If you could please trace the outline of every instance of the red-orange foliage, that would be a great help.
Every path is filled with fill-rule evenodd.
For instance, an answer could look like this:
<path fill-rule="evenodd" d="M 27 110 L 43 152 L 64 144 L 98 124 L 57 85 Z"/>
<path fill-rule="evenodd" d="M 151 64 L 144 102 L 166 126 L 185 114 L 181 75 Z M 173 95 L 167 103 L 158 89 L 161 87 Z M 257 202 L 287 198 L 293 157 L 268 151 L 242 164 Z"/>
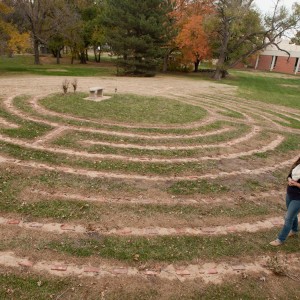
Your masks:
<path fill-rule="evenodd" d="M 178 27 L 178 34 L 175 41 L 182 54 L 183 58 L 182 59 L 183 63 L 194 62 L 196 70 L 201 60 L 210 58 L 211 54 L 211 50 L 208 41 L 208 37 L 204 30 L 203 22 L 205 15 L 210 14 L 213 12 L 212 0 L 173 0 L 176 2 L 175 9 L 173 13 L 176 20 L 176 24 Z"/>

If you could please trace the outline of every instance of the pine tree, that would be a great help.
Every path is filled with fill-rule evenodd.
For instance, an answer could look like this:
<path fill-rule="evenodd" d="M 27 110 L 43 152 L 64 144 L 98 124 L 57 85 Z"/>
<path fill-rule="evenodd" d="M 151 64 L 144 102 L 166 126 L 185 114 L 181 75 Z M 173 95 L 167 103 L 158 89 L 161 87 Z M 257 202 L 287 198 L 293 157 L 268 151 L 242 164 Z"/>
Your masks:
<path fill-rule="evenodd" d="M 107 0 L 106 3 L 105 19 L 106 35 L 108 43 L 111 47 L 114 53 L 119 56 L 118 63 L 118 70 L 127 75 L 149 76 L 153 76 L 163 56 L 162 48 L 166 43 L 169 20 L 168 14 L 171 9 L 171 1 L 165 0 Z"/>

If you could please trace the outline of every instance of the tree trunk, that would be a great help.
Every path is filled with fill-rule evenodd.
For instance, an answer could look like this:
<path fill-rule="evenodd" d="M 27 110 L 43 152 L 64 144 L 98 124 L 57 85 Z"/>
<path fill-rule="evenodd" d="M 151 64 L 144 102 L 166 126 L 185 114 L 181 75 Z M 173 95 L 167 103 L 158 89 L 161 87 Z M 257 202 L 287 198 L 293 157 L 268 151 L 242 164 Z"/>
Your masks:
<path fill-rule="evenodd" d="M 221 80 L 222 77 L 223 79 L 222 74 L 223 74 L 225 70 L 224 65 L 226 57 L 227 46 L 228 44 L 228 40 L 225 40 L 223 44 L 222 48 L 220 52 L 219 58 L 216 66 L 216 70 L 213 76 L 213 79 L 217 80 Z"/>
<path fill-rule="evenodd" d="M 34 64 L 39 65 L 40 63 L 39 48 L 39 43 L 38 39 L 34 37 Z"/>
<path fill-rule="evenodd" d="M 169 54 L 168 51 L 164 57 L 163 62 L 163 68 L 162 72 L 166 73 L 168 70 L 168 66 Z"/>
<path fill-rule="evenodd" d="M 94 52 L 95 62 L 100 63 L 101 59 L 101 52 L 99 49 L 97 54 L 97 48 L 99 47 L 95 46 L 93 48 Z"/>
<path fill-rule="evenodd" d="M 228 48 L 228 44 L 230 39 L 229 20 L 225 18 L 222 21 L 223 25 L 222 32 L 221 47 L 219 55 L 219 58 L 216 66 L 216 70 L 212 78 L 216 80 L 221 80 L 225 74 L 224 71 L 225 71 L 225 67 L 224 65 L 227 55 Z"/>
<path fill-rule="evenodd" d="M 164 56 L 163 63 L 163 70 L 161 71 L 166 72 L 168 71 L 168 61 L 170 56 L 172 52 L 176 50 L 178 48 L 171 48 L 173 49 L 168 49 Z"/>
<path fill-rule="evenodd" d="M 222 70 L 221 73 L 221 77 L 222 79 L 226 78 L 229 74 L 227 70 Z"/>
<path fill-rule="evenodd" d="M 72 66 L 74 63 L 74 61 L 76 53 L 74 49 L 75 48 L 70 47 L 71 57 L 71 62 Z"/>
<path fill-rule="evenodd" d="M 217 68 L 214 73 L 212 78 L 216 80 L 221 80 L 222 76 L 221 71 L 221 69 L 217 67 Z"/>
<path fill-rule="evenodd" d="M 198 73 L 196 72 L 198 72 L 200 63 L 200 58 L 199 60 L 198 57 L 194 63 L 194 72 Z"/>
<path fill-rule="evenodd" d="M 218 67 L 214 73 L 213 78 L 213 79 L 218 80 L 220 80 L 226 78 L 229 73 L 227 72 L 229 71 L 219 68 Z"/>
<path fill-rule="evenodd" d="M 96 62 L 98 62 L 96 49 L 98 48 L 95 46 L 93 46 L 94 56 L 95 63 Z"/>
<path fill-rule="evenodd" d="M 89 61 L 88 53 L 88 49 L 86 49 L 85 52 L 85 58 L 86 62 L 85 63 L 88 61 Z"/>
<path fill-rule="evenodd" d="M 227 47 L 229 38 L 228 37 L 228 41 L 225 37 L 223 43 L 223 44 L 221 49 L 218 61 L 216 66 L 216 70 L 213 76 L 213 79 L 217 80 L 221 80 L 222 76 L 222 72 L 224 71 L 224 63 L 225 63 Z"/>
<path fill-rule="evenodd" d="M 60 64 L 60 57 L 61 57 L 60 53 L 60 49 L 58 48 L 56 51 L 56 63 L 59 64 Z"/>
<path fill-rule="evenodd" d="M 79 53 L 80 64 L 86 64 L 87 63 L 86 59 L 86 55 L 85 51 L 83 51 Z"/>

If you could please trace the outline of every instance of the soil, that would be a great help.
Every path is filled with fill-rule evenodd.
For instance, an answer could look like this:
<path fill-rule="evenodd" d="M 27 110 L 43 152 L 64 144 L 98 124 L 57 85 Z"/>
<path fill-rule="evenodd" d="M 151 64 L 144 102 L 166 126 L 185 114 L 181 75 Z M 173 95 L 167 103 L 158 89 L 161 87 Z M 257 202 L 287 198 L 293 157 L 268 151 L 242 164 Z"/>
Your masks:
<path fill-rule="evenodd" d="M 61 82 L 68 77 L 55 77 L 29 76 L 0 77 L 0 88 L 2 92 L 4 110 L 23 119 L 54 126 L 53 130 L 33 141 L 0 134 L 0 141 L 25 149 L 41 150 L 88 160 L 116 160 L 128 162 L 172 164 L 177 163 L 191 163 L 200 164 L 204 161 L 216 161 L 213 166 L 195 174 L 193 170 L 171 175 L 152 175 L 137 171 L 126 172 L 100 171 L 51 163 L 41 163 L 34 160 L 21 160 L 0 153 L 1 173 L 10 172 L 14 176 L 19 172 L 28 173 L 28 182 L 14 200 L 32 204 L 39 201 L 72 200 L 110 205 L 111 211 L 98 222 L 76 220 L 64 222 L 60 220 L 41 218 L 23 215 L 16 210 L 0 215 L 0 239 L 8 241 L 14 236 L 30 242 L 26 248 L 14 245 L 0 253 L 0 265 L 8 272 L 17 272 L 27 264 L 29 272 L 51 276 L 68 277 L 88 283 L 84 277 L 92 278 L 105 294 L 107 290 L 103 289 L 103 282 L 110 282 L 110 289 L 120 283 L 124 289 L 129 283 L 136 287 L 138 283 L 153 281 L 157 287 L 163 285 L 163 300 L 171 291 L 165 289 L 165 282 L 171 281 L 170 287 L 174 288 L 174 282 L 193 284 L 200 281 L 201 286 L 226 282 L 230 278 L 236 280 L 242 273 L 246 276 L 260 276 L 267 277 L 276 282 L 266 264 L 268 257 L 257 257 L 219 258 L 214 261 L 186 261 L 176 264 L 146 262 L 145 266 L 128 264 L 97 257 L 77 258 L 46 249 L 40 250 L 38 244 L 41 238 L 63 241 L 66 236 L 77 239 L 91 230 L 99 236 L 145 236 L 150 239 L 156 236 L 216 236 L 234 233 L 265 231 L 282 225 L 281 209 L 264 217 L 251 216 L 240 218 L 212 216 L 201 218 L 194 215 L 179 216 L 158 212 L 147 215 L 138 215 L 134 211 L 124 214 L 117 205 L 181 205 L 198 207 L 223 205 L 226 209 L 241 204 L 241 195 L 245 201 L 257 203 L 266 199 L 272 203 L 282 202 L 283 192 L 275 188 L 279 185 L 273 173 L 288 169 L 299 154 L 298 149 L 284 153 L 275 151 L 285 141 L 285 133 L 300 133 L 300 130 L 280 125 L 281 118 L 270 113 L 273 109 L 286 116 L 291 116 L 296 120 L 300 120 L 300 112 L 287 108 L 270 106 L 262 103 L 253 104 L 235 96 L 236 88 L 218 83 L 163 76 L 152 78 L 77 77 L 79 91 L 87 92 L 90 86 L 103 85 L 106 93 L 128 93 L 167 97 L 205 108 L 209 115 L 203 120 L 180 127 L 194 130 L 191 135 L 203 137 L 203 133 L 197 133 L 197 128 L 217 120 L 229 121 L 237 126 L 246 124 L 249 128 L 248 132 L 229 141 L 201 145 L 185 143 L 182 139 L 190 138 L 184 135 L 137 134 L 130 129 L 137 127 L 129 123 L 102 123 L 95 120 L 91 121 L 104 126 L 119 125 L 123 130 L 94 129 L 88 126 L 74 126 L 62 122 L 66 119 L 81 120 L 75 116 L 51 112 L 40 105 L 38 99 L 53 92 L 61 92 Z M 194 157 L 170 157 L 106 154 L 53 146 L 52 141 L 74 131 L 105 134 L 154 140 L 167 139 L 174 140 L 174 145 L 131 145 L 127 143 L 100 143 L 104 146 L 127 149 L 131 147 L 143 150 L 187 150 L 202 149 L 201 155 Z M 253 193 L 249 191 L 243 195 L 233 190 L 222 193 L 197 194 L 190 196 L 174 196 L 166 191 L 168 186 L 181 181 L 194 182 L 201 180 L 216 182 L 226 181 L 229 185 L 237 188 L 249 179 L 259 182 L 264 180 L 274 188 Z M 70 184 L 54 185 L 31 182 L 30 176 L 43 174 L 59 174 L 60 180 L 70 178 Z M 12 102 L 14 96 L 22 94 L 30 95 L 30 105 L 38 114 L 29 114 L 15 107 Z M 299 255 L 289 254 L 287 260 L 297 273 L 300 269 Z M 102 179 L 105 189 L 93 190 L 86 183 Z M 1 128 L 17 128 L 15 124 L 0 117 Z M 223 116 L 229 109 L 241 113 L 242 118 Z M 71 181 L 75 178 L 82 178 L 82 186 L 75 187 Z M 98 272 L 84 272 L 86 266 L 102 269 Z M 51 114 L 61 118 L 61 122 L 54 122 L 47 119 Z M 67 270 L 54 270 L 53 266 L 66 266 Z M 110 188 L 114 184 L 123 184 L 126 188 Z M 209 133 L 216 136 L 223 133 L 224 129 Z M 82 144 L 96 144 L 94 140 L 86 140 Z M 160 128 L 177 128 L 165 125 Z M 147 124 L 141 124 L 141 128 L 145 128 Z"/>
<path fill-rule="evenodd" d="M 154 78 L 101 77 L 76 77 L 78 81 L 78 91 L 88 93 L 90 87 L 100 85 L 104 87 L 104 94 L 108 94 L 115 93 L 115 89 L 116 87 L 119 93 L 131 93 L 140 95 L 172 97 L 177 93 L 185 95 L 199 93 L 211 94 L 232 93 L 236 91 L 236 88 L 227 85 L 214 83 L 207 81 L 197 81 L 180 78 L 172 78 L 165 76 L 158 76 Z M 34 95 L 47 95 L 53 93 L 58 93 L 62 92 L 61 83 L 66 79 L 70 79 L 69 77 L 61 76 L 44 76 L 46 77 L 29 75 L 27 76 L 7 76 L 4 78 L 0 78 L 0 87 L 2 96 L 5 97 L 17 94 Z"/>

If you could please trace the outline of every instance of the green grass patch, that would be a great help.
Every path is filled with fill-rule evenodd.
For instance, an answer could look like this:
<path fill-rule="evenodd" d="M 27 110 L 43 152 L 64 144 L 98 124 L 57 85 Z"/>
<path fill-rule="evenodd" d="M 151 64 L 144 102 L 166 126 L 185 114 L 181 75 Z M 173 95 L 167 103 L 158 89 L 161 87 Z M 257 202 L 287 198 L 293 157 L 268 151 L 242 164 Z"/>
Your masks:
<path fill-rule="evenodd" d="M 62 218 L 63 214 L 67 217 L 72 216 L 74 211 L 78 210 L 77 214 L 86 214 L 88 206 L 86 202 L 74 202 L 70 201 L 69 206 L 64 205 L 64 202 L 58 204 L 49 202 L 33 204 L 29 208 L 24 204 L 22 198 L 19 202 L 18 196 L 23 190 L 30 187 L 34 184 L 40 186 L 50 189 L 64 188 L 65 189 L 71 188 L 92 191 L 97 194 L 120 192 L 128 194 L 142 191 L 139 188 L 121 181 L 105 179 L 80 177 L 75 175 L 52 172 L 43 172 L 39 175 L 16 169 L 14 171 L 8 168 L 6 168 L 1 170 L 0 179 L 0 211 L 5 212 L 21 212 L 30 216 L 47 217 L 55 217 Z M 92 213 L 94 208 L 93 204 L 90 204 L 91 208 L 90 212 Z M 84 206 L 85 210 L 82 210 L 82 206 Z M 56 213 L 55 209 L 59 210 Z"/>
<path fill-rule="evenodd" d="M 297 281 L 291 284 L 291 280 L 280 276 L 277 280 L 273 278 L 269 278 L 267 283 L 263 282 L 255 275 L 244 278 L 241 275 L 238 279 L 230 277 L 224 283 L 216 285 L 210 285 L 207 287 L 195 289 L 191 289 L 182 299 L 189 300 L 210 300 L 214 299 L 223 300 L 256 300 L 277 299 L 284 300 L 289 298 L 294 299 L 299 299 L 298 294 Z M 176 300 L 179 298 L 175 295 L 168 300 Z M 275 284 L 277 288 L 273 288 Z"/>
<path fill-rule="evenodd" d="M 293 128 L 300 129 L 300 121 L 290 117 L 285 116 L 280 114 L 275 114 L 284 120 L 288 122 L 280 122 L 275 120 L 275 122 L 276 122 L 284 126 Z"/>
<path fill-rule="evenodd" d="M 112 76 L 116 74 L 116 71 L 113 65 L 109 66 L 107 64 L 103 65 L 101 64 L 97 65 L 92 63 L 89 63 L 85 65 L 73 64 L 75 65 L 67 64 L 63 63 L 58 65 L 53 63 L 51 64 L 48 63 L 39 65 L 34 65 L 33 56 L 20 56 L 22 55 L 11 58 L 4 56 L 0 56 L 0 64 L 1 74 L 6 76 L 11 75 L 22 75 L 29 74 L 47 76 L 108 76 Z"/>
<path fill-rule="evenodd" d="M 280 105 L 294 108 L 298 109 L 300 108 L 299 95 L 300 90 L 299 88 L 300 78 L 295 76 L 296 77 L 282 75 L 276 74 L 272 75 L 272 73 L 257 72 L 253 73 L 240 71 L 231 70 L 230 72 L 232 76 L 221 82 L 228 84 L 236 86 L 239 88 L 239 95 L 246 99 L 264 102 L 264 103 Z"/>
<path fill-rule="evenodd" d="M 236 130 L 217 135 L 205 137 L 194 138 L 190 140 L 179 140 L 174 145 L 174 141 L 166 140 L 161 140 L 149 143 L 142 139 L 137 139 L 119 138 L 123 144 L 127 140 L 128 142 L 132 141 L 136 144 L 141 145 L 145 145 L 174 146 L 186 146 L 201 145 L 211 143 L 211 148 L 185 149 L 181 150 L 171 149 L 167 149 L 163 150 L 159 149 L 138 149 L 129 146 L 125 148 L 106 145 L 88 144 L 83 144 L 79 141 L 92 137 L 84 134 L 66 134 L 51 142 L 53 145 L 71 149 L 84 150 L 94 153 L 123 155 L 132 156 L 141 156 L 143 157 L 148 156 L 151 158 L 158 157 L 162 158 L 191 157 L 200 157 L 205 156 L 209 151 L 209 155 L 220 150 L 216 146 L 214 149 L 214 144 L 232 140 L 241 136 L 246 130 L 247 126 L 239 126 Z M 96 140 L 100 140 L 98 136 Z"/>
<path fill-rule="evenodd" d="M 225 123 L 219 126 L 207 127 L 203 128 L 207 130 L 221 129 L 219 128 L 224 127 L 230 127 L 233 129 L 225 133 L 219 134 L 214 134 L 210 136 L 196 137 L 191 137 L 187 139 L 180 139 L 182 138 L 174 139 L 147 139 L 113 135 L 97 133 L 83 132 L 76 131 L 74 130 L 72 135 L 65 135 L 58 138 L 54 141 L 55 145 L 70 147 L 74 146 L 81 141 L 91 140 L 94 141 L 128 144 L 135 144 L 143 146 L 157 146 L 166 145 L 170 146 L 183 145 L 193 145 L 213 143 L 221 142 L 238 137 L 244 134 L 246 134 L 250 127 L 242 123 L 237 129 L 235 124 Z M 81 150 L 83 145 L 80 145 Z M 199 131 L 200 134 L 203 130 Z"/>
<path fill-rule="evenodd" d="M 78 121 L 57 116 L 44 115 L 39 113 L 33 109 L 27 102 L 28 99 L 19 97 L 14 99 L 14 105 L 21 110 L 32 116 L 38 117 L 42 119 L 59 123 L 64 125 L 68 124 L 78 126 L 85 126 L 100 129 L 106 129 L 118 131 L 122 132 L 127 131 L 139 133 L 143 133 L 176 134 L 192 134 L 196 132 L 201 133 L 199 132 L 205 133 L 211 131 L 220 129 L 224 127 L 230 127 L 235 128 L 237 124 L 227 121 L 217 121 L 198 128 L 187 129 L 179 128 L 171 128 L 167 129 L 161 128 L 131 128 L 129 129 L 125 127 L 115 125 L 111 125 L 99 124 L 91 122 L 82 120 Z M 133 144 L 135 139 L 112 136 L 103 134 L 97 134 L 76 132 L 77 135 L 82 134 L 88 137 L 92 136 L 96 139 L 113 141 L 128 140 L 128 141 L 133 140 Z M 147 141 L 140 139 L 136 143 L 159 143 L 161 142 L 146 140 Z M 87 96 L 86 94 L 83 95 Z"/>
<path fill-rule="evenodd" d="M 59 240 L 45 241 L 40 244 L 41 249 L 45 248 L 69 254 L 70 255 L 80 257 L 88 257 L 92 255 L 97 255 L 104 258 L 115 259 L 123 261 L 133 261 L 137 254 L 140 261 L 162 261 L 166 262 L 185 261 L 189 261 L 197 258 L 206 259 L 215 259 L 227 257 L 233 257 L 245 255 L 257 256 L 269 253 L 276 253 L 278 249 L 270 246 L 269 243 L 275 237 L 279 229 L 273 229 L 267 231 L 256 233 L 231 234 L 226 236 L 206 237 L 179 236 L 175 237 L 155 237 L 150 239 L 142 237 L 131 237 L 129 240 L 128 237 L 101 237 L 101 239 L 75 239 L 65 238 L 64 241 Z M 284 244 L 281 250 L 287 253 L 298 253 L 300 244 L 300 239 L 293 239 Z"/>
<path fill-rule="evenodd" d="M 213 210 L 211 206 L 203 205 L 184 205 L 184 199 L 182 199 L 182 204 L 172 205 L 152 204 L 98 203 L 87 201 L 80 201 L 55 198 L 49 199 L 46 197 L 41 197 L 40 201 L 30 202 L 24 202 L 23 196 L 19 198 L 20 193 L 25 189 L 32 187 L 33 184 L 41 189 L 73 189 L 77 188 L 87 190 L 92 190 L 94 194 L 101 193 L 112 193 L 116 191 L 128 194 L 132 193 L 135 189 L 140 192 L 137 188 L 125 183 L 105 180 L 80 178 L 69 175 L 63 176 L 57 173 L 51 172 L 43 173 L 40 175 L 29 175 L 23 172 L 10 172 L 3 170 L 0 176 L 0 211 L 4 213 L 17 213 L 27 218 L 33 218 L 37 219 L 42 218 L 61 220 L 80 220 L 86 222 L 87 220 L 98 221 L 104 216 L 111 215 L 113 219 L 117 215 L 126 220 L 127 216 L 148 217 L 156 218 L 166 215 L 187 220 L 191 218 L 206 217 L 222 217 L 242 218 L 252 216 L 265 216 L 280 213 L 284 210 L 284 202 L 275 204 L 263 199 L 260 203 L 244 201 L 241 201 L 237 204 L 226 204 L 214 205 Z M 283 178 L 279 174 L 278 177 Z"/>
<path fill-rule="evenodd" d="M 70 283 L 65 279 L 48 279 L 39 277 L 35 275 L 19 275 L 8 273 L 0 273 L 0 298 L 4 300 L 13 299 L 18 299 L 22 300 L 25 299 L 32 300 L 34 299 L 39 300 L 58 299 L 59 295 L 63 293 L 65 289 L 70 288 Z"/>
<path fill-rule="evenodd" d="M 0 133 L 2 133 L 11 137 L 15 138 L 30 139 L 34 139 L 45 134 L 48 131 L 52 129 L 52 127 L 51 126 L 39 123 L 26 120 L 14 115 L 12 115 L 7 112 L 1 107 L 0 108 L 0 116 L 9 121 L 20 126 L 17 128 L 0 128 Z M 16 98 L 17 100 L 24 101 L 28 100 L 28 96 L 21 96 Z"/>
<path fill-rule="evenodd" d="M 0 149 L 2 153 L 5 153 L 15 158 L 46 163 L 50 163 L 57 166 L 61 165 L 100 171 L 106 171 L 110 172 L 117 171 L 121 171 L 127 174 L 160 175 L 164 175 L 177 176 L 183 173 L 186 175 L 191 174 L 193 175 L 198 174 L 202 174 L 208 170 L 212 169 L 216 166 L 216 162 L 212 161 L 205 161 L 197 164 L 193 163 L 178 163 L 174 164 L 135 162 L 129 162 L 113 160 L 104 160 L 102 161 L 90 159 L 85 160 L 80 158 L 76 159 L 73 155 L 57 154 L 45 151 L 28 149 L 8 143 L 2 142 L 0 140 Z"/>
<path fill-rule="evenodd" d="M 140 204 L 112 204 L 107 203 L 101 204 L 97 204 L 85 201 L 79 201 L 62 199 L 48 199 L 43 197 L 41 201 L 31 202 L 27 203 L 23 201 L 19 201 L 16 197 L 8 202 L 8 197 L 4 197 L 0 202 L 0 208 L 2 212 L 11 213 L 18 213 L 30 218 L 49 218 L 59 220 L 64 220 L 101 221 L 102 217 L 111 215 L 112 219 L 117 215 L 125 220 L 127 216 L 132 215 L 139 217 L 149 217 L 158 218 L 164 215 L 173 216 L 180 219 L 189 220 L 190 218 L 205 217 L 229 217 L 237 219 L 252 216 L 265 216 L 283 211 L 282 205 L 272 204 L 267 201 L 264 203 L 243 202 L 238 205 L 227 204 L 219 205 L 214 205 L 213 209 L 204 205 L 178 205 Z"/>
<path fill-rule="evenodd" d="M 280 154 L 298 150 L 300 146 L 300 140 L 299 135 L 295 134 L 285 134 L 286 138 L 285 139 L 280 145 L 276 147 L 276 149 L 268 151 L 261 153 L 256 153 L 251 156 L 245 157 L 244 156 L 243 160 L 260 159 L 265 159 L 271 156 L 276 155 L 280 155 Z"/>
<path fill-rule="evenodd" d="M 222 185 L 215 182 L 211 183 L 206 180 L 197 180 L 195 181 L 179 181 L 171 185 L 168 190 L 171 193 L 177 195 L 191 195 L 196 193 L 207 194 L 217 194 L 226 192 L 228 189 L 227 187 Z"/>
<path fill-rule="evenodd" d="M 224 110 L 226 111 L 218 111 L 218 113 L 224 116 L 232 118 L 242 119 L 244 118 L 243 114 L 240 113 L 236 111 L 228 109 Z"/>
<path fill-rule="evenodd" d="M 290 114 L 290 116 L 287 116 L 280 113 L 269 110 L 264 109 L 260 108 L 260 110 L 268 113 L 278 117 L 282 119 L 282 121 L 281 121 L 274 119 L 273 121 L 283 126 L 299 129 L 300 127 L 300 120 L 299 122 L 300 115 Z"/>
<path fill-rule="evenodd" d="M 19 128 L 1 129 L 0 128 L 0 132 L 10 137 L 15 138 L 27 139 L 30 140 L 35 139 L 40 136 L 42 136 L 48 132 L 53 128 L 47 125 L 40 124 L 33 122 L 31 122 L 27 121 L 29 122 L 24 122 Z"/>
<path fill-rule="evenodd" d="M 60 94 L 53 95 L 41 100 L 41 103 L 46 107 L 57 112 L 70 114 L 84 118 L 91 118 L 99 120 L 117 122 L 141 123 L 154 124 L 178 124 L 187 123 L 200 120 L 206 115 L 206 111 L 199 107 L 181 103 L 178 101 L 160 97 L 150 97 L 127 94 L 120 94 L 112 95 L 112 98 L 98 102 L 83 100 L 84 96 L 81 92 L 76 94 L 58 95 Z"/>
<path fill-rule="evenodd" d="M 300 135 L 296 134 L 288 134 L 284 135 L 286 136 L 285 140 L 273 151 L 268 151 L 267 153 L 275 152 L 276 153 L 286 153 L 286 152 L 298 150 L 300 146 Z"/>

